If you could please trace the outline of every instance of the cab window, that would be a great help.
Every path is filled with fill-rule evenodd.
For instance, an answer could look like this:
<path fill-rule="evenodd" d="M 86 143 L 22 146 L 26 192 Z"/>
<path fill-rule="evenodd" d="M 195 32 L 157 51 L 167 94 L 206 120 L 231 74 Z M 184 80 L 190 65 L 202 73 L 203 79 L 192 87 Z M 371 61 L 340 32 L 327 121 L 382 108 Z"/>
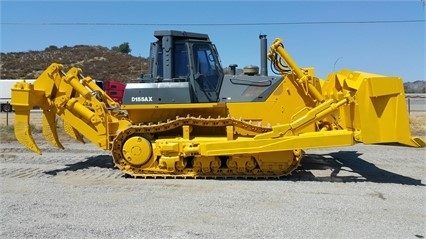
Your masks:
<path fill-rule="evenodd" d="M 210 45 L 202 44 L 193 44 L 194 56 L 194 62 L 197 76 L 196 79 L 201 89 L 207 91 L 214 91 L 218 88 L 219 78 L 219 73 L 217 68 L 218 62 L 214 55 Z"/>

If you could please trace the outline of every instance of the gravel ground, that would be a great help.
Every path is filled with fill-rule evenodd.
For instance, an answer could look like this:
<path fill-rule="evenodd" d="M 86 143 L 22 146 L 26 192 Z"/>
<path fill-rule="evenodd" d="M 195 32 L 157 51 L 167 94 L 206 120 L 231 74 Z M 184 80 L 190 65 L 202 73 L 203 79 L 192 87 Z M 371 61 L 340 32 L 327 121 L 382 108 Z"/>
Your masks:
<path fill-rule="evenodd" d="M 426 150 L 393 146 L 364 145 L 318 150 L 308 150 L 302 165 L 292 176 L 277 180 L 210 180 L 134 179 L 124 178 L 118 169 L 114 169 L 108 152 L 99 150 L 89 143 L 84 145 L 66 141 L 63 145 L 67 148 L 62 151 L 54 149 L 45 143 L 39 145 L 43 151 L 42 157 L 29 152 L 16 142 L 0 144 L 0 188 L 1 238 L 422 238 L 426 237 L 426 224 L 425 189 L 426 179 L 425 168 Z"/>

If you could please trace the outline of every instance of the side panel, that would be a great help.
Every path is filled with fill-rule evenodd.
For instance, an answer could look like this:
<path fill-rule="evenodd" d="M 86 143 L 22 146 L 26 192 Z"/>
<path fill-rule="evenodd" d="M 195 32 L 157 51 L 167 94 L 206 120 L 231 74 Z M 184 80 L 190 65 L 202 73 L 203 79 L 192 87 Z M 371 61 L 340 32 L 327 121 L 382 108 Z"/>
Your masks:
<path fill-rule="evenodd" d="M 191 91 L 190 86 L 188 82 L 162 82 L 160 83 L 128 83 L 125 90 L 123 98 L 123 106 L 128 105 L 151 104 L 157 104 L 180 103 L 191 103 Z"/>
<path fill-rule="evenodd" d="M 294 81 L 290 80 L 295 75 L 285 75 L 282 79 L 275 81 L 278 82 L 258 95 L 267 98 L 262 101 L 257 97 L 252 98 L 253 102 L 248 101 L 244 102 L 241 99 L 249 96 L 244 96 L 240 97 L 240 101 L 237 100 L 227 103 L 227 107 L 231 116 L 252 122 L 255 124 L 269 125 L 288 124 L 301 117 L 307 113 L 311 109 L 315 107 L 315 104 L 310 97 L 306 96 L 305 92 L 295 87 Z M 311 124 L 300 132 L 315 131 L 315 125 Z M 238 92 L 250 91 L 250 87 L 246 87 L 239 90 L 234 90 L 236 93 L 242 95 Z"/>
<path fill-rule="evenodd" d="M 283 78 L 281 77 L 254 76 L 238 75 L 225 75 L 219 96 L 219 100 L 222 102 L 260 102 L 265 101 L 277 86 L 281 82 Z"/>

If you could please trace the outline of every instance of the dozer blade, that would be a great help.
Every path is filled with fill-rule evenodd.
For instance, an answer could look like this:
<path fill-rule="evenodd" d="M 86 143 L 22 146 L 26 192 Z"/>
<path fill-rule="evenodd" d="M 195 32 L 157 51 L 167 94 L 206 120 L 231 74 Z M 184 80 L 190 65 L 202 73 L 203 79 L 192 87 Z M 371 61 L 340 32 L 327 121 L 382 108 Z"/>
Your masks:
<path fill-rule="evenodd" d="M 30 111 L 26 111 L 15 111 L 15 117 L 14 130 L 16 139 L 23 145 L 27 147 L 29 149 L 41 155 L 41 151 L 35 142 L 33 137 L 31 133 L 31 130 L 29 118 Z"/>
<path fill-rule="evenodd" d="M 56 113 L 52 110 L 43 110 L 42 131 L 43 135 L 48 142 L 52 145 L 59 148 L 64 149 L 63 145 L 60 143 L 58 138 L 57 131 Z"/>
<path fill-rule="evenodd" d="M 74 128 L 68 123 L 64 122 L 64 124 L 63 126 L 65 131 L 68 135 L 74 139 L 83 143 L 85 143 L 85 142 L 82 135 Z"/>
<path fill-rule="evenodd" d="M 407 108 L 402 79 L 395 77 L 389 77 L 360 72 L 354 72 L 360 74 L 360 79 L 364 79 L 357 93 L 360 117 L 359 116 L 362 130 L 362 139 L 364 143 L 397 143 L 408 146 L 415 147 L 425 147 L 425 142 L 420 138 L 416 137 L 412 137 L 410 127 L 409 117 Z"/>
<path fill-rule="evenodd" d="M 417 147 L 422 148 L 426 147 L 426 143 L 422 138 L 416 137 L 411 137 L 411 142 L 412 140 L 416 148 Z"/>

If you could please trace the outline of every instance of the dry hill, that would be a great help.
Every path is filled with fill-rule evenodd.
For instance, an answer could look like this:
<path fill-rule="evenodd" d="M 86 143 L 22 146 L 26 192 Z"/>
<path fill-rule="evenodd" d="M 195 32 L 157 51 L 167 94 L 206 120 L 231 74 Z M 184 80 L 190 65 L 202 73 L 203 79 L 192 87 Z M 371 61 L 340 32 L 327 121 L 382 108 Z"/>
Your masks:
<path fill-rule="evenodd" d="M 37 51 L 5 53 L 1 53 L 1 61 L 0 63 L 1 75 L 0 79 L 34 79 L 38 77 L 40 73 L 48 67 L 52 62 L 62 63 L 67 71 L 72 66 L 79 67 L 83 70 L 83 75 L 90 76 L 94 79 L 104 80 L 105 79 L 111 79 L 124 82 L 128 82 L 137 79 L 142 72 L 146 73 L 147 69 L 147 58 L 137 57 L 117 51 L 110 50 L 106 47 L 96 46 L 76 45 L 78 46 L 70 47 L 65 46 L 61 48 L 54 47 L 50 47 L 43 51 Z"/>

